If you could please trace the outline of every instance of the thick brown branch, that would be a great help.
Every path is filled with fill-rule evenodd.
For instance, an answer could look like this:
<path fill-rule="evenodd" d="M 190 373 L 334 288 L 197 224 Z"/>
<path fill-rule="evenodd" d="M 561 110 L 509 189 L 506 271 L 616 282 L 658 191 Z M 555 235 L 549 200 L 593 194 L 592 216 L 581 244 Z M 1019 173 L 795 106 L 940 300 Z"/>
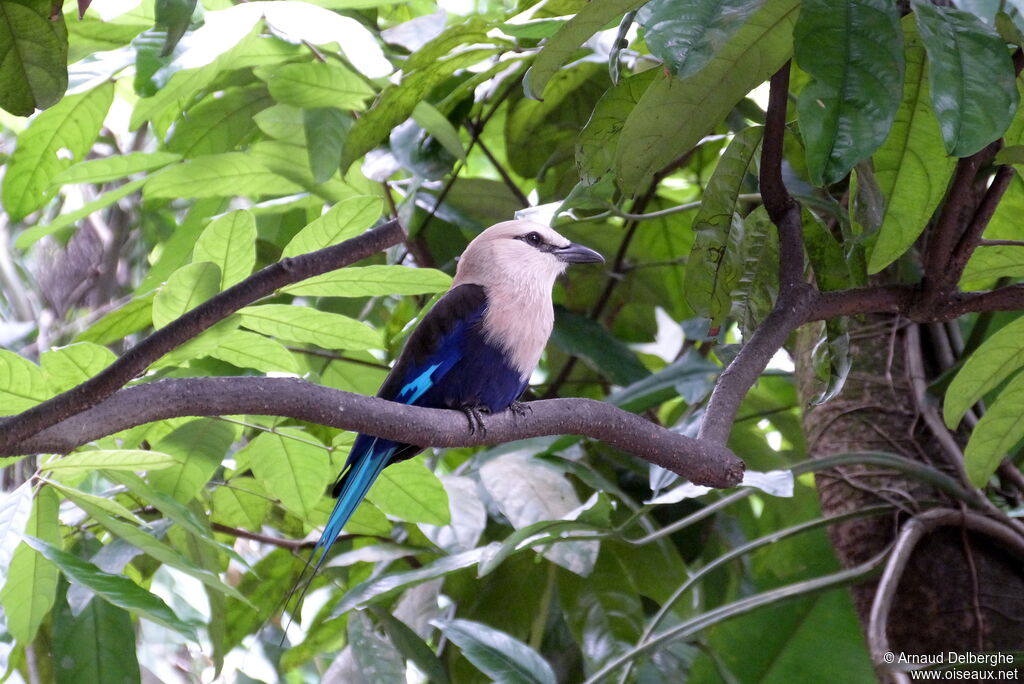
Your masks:
<path fill-rule="evenodd" d="M 565 399 L 531 402 L 525 418 L 508 411 L 485 418 L 486 432 L 468 433 L 466 417 L 460 412 L 408 406 L 378 398 L 349 393 L 290 378 L 227 377 L 166 380 L 122 389 L 101 403 L 27 439 L 0 449 L 0 456 L 28 453 L 63 453 L 85 443 L 143 423 L 175 417 L 247 414 L 283 416 L 415 444 L 442 447 L 486 445 L 545 435 L 578 434 L 597 439 L 677 473 L 695 483 L 717 487 L 734 487 L 742 479 L 743 463 L 726 447 L 689 438 L 603 402 L 584 399 Z"/>
<path fill-rule="evenodd" d="M 982 234 L 988 225 L 999 203 L 1009 186 L 1015 174 L 1014 168 L 1008 165 L 999 167 L 993 179 L 968 228 L 964 233 L 957 245 L 950 259 L 949 272 L 946 277 L 951 284 L 957 283 L 971 255 L 980 242 Z"/>
<path fill-rule="evenodd" d="M 22 413 L 0 421 L 0 451 L 9 452 L 10 448 L 34 434 L 98 403 L 141 374 L 154 361 L 236 311 L 286 285 L 348 265 L 401 242 L 405 236 L 400 224 L 393 220 L 350 240 L 318 251 L 282 260 L 267 267 L 209 300 L 142 340 L 103 371 L 85 382 Z"/>

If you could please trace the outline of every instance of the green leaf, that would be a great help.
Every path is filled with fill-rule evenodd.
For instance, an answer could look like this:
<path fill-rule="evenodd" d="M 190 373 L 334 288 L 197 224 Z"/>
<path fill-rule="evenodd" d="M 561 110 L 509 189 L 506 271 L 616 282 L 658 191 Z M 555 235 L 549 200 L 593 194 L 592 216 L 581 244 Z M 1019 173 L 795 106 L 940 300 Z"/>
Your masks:
<path fill-rule="evenodd" d="M 155 0 L 155 27 L 166 30 L 166 37 L 161 54 L 162 58 L 170 55 L 191 24 L 192 16 L 198 0 Z"/>
<path fill-rule="evenodd" d="M 236 438 L 239 429 L 236 425 L 209 418 L 200 418 L 183 424 L 157 442 L 155 448 L 178 457 L 178 466 L 150 473 L 147 478 L 154 488 L 171 496 L 179 502 L 187 502 L 196 497 L 220 465 L 228 449 Z"/>
<path fill-rule="evenodd" d="M 1008 277 L 1016 278 L 1024 276 L 1024 262 L 1021 258 L 1020 247 L 1010 246 L 983 245 L 973 252 L 961 278 L 960 288 L 965 289 L 977 289 L 970 284 L 989 283 L 999 278 Z"/>
<path fill-rule="evenodd" d="M 371 226 L 380 216 L 383 210 L 383 203 L 380 198 L 369 196 L 356 196 L 347 198 L 337 203 L 321 216 L 308 224 L 287 244 L 282 252 L 282 257 L 290 257 L 318 250 L 344 241 L 358 235 Z"/>
<path fill-rule="evenodd" d="M 364 606 L 372 602 L 378 602 L 395 595 L 414 585 L 440 578 L 460 570 L 476 565 L 500 547 L 496 542 L 461 553 L 442 557 L 415 570 L 385 575 L 364 581 L 350 589 L 331 614 L 331 619 L 343 615 L 353 608 Z"/>
<path fill-rule="evenodd" d="M 434 138 L 446 150 L 455 158 L 465 161 L 466 155 L 460 138 L 456 129 L 448 119 L 437 109 L 426 101 L 421 101 L 415 107 L 412 113 L 412 117 L 417 124 Z"/>
<path fill-rule="evenodd" d="M 871 155 L 885 140 L 900 102 L 903 73 L 903 50 L 898 7 L 887 0 L 847 0 L 839 6 L 828 0 L 804 0 L 794 32 L 795 57 L 801 68 L 813 78 L 801 91 L 797 106 L 811 183 L 825 186 L 844 178 L 857 163 Z"/>
<path fill-rule="evenodd" d="M 13 554 L 20 541 L 33 508 L 33 481 L 28 479 L 12 491 L 4 492 L 0 497 L 0 583 L 5 583 Z"/>
<path fill-rule="evenodd" d="M 440 60 L 426 68 L 406 74 L 400 84 L 387 87 L 380 95 L 373 107 L 356 121 L 347 139 L 340 167 L 344 174 L 354 161 L 360 158 L 386 138 L 394 128 L 411 116 L 417 104 L 425 99 L 430 92 L 457 71 L 474 65 L 497 52 L 494 48 L 468 50 Z M 422 55 L 426 47 L 417 52 Z"/>
<path fill-rule="evenodd" d="M 576 149 L 576 161 L 582 183 L 595 184 L 614 169 L 615 161 L 615 146 L 624 123 L 650 85 L 658 78 L 663 78 L 658 69 L 650 69 L 625 79 L 618 84 L 608 89 L 598 102 L 590 118 L 577 138 Z"/>
<path fill-rule="evenodd" d="M 182 460 L 174 455 L 158 451 L 119 449 L 111 450 L 79 451 L 50 461 L 40 466 L 42 470 L 69 475 L 87 474 L 98 470 L 155 471 L 170 468 L 181 464 Z"/>
<path fill-rule="evenodd" d="M 0 107 L 17 116 L 30 116 L 36 108 L 43 109 L 59 101 L 68 86 L 67 62 L 68 56 L 68 39 L 63 14 L 59 12 L 54 17 L 53 4 L 48 0 L 5 0 L 0 7 Z"/>
<path fill-rule="evenodd" d="M 261 87 L 228 88 L 218 98 L 206 98 L 188 111 L 188 116 L 177 122 L 170 137 L 166 143 L 166 149 L 188 158 L 231 151 L 243 146 L 254 138 L 259 131 L 252 117 L 273 104 L 272 97 Z"/>
<path fill-rule="evenodd" d="M 643 189 L 656 172 L 693 147 L 721 121 L 729 111 L 753 89 L 781 67 L 790 58 L 792 49 L 792 31 L 800 6 L 798 0 L 768 0 L 732 37 L 706 66 L 685 79 L 669 78 L 655 79 L 627 119 L 617 142 L 615 157 L 618 185 L 631 195 Z"/>
<path fill-rule="evenodd" d="M 79 183 L 94 183 L 98 184 L 120 179 L 136 173 L 157 169 L 182 159 L 181 155 L 172 152 L 157 151 L 153 152 L 135 152 L 79 162 L 59 173 L 51 179 L 51 186 L 60 186 Z"/>
<path fill-rule="evenodd" d="M 42 353 L 40 357 L 41 366 L 51 392 L 57 394 L 84 382 L 100 372 L 116 360 L 116 356 L 107 348 L 88 342 L 79 342 L 74 344 L 49 350 Z"/>
<path fill-rule="evenodd" d="M 219 290 L 221 272 L 217 265 L 209 262 L 201 262 L 187 265 L 174 272 L 161 289 L 157 293 L 153 303 L 152 315 L 154 327 L 162 328 L 215 295 Z"/>
<path fill-rule="evenodd" d="M 555 684 L 556 678 L 549 664 L 531 647 L 506 633 L 481 623 L 460 619 L 447 621 L 432 621 L 434 625 L 439 628 L 450 641 L 460 648 L 464 656 L 493 681 L 503 684 Z"/>
<path fill-rule="evenodd" d="M 929 80 L 931 99 L 940 127 L 947 152 L 957 158 L 971 155 L 1002 135 L 1011 123 L 1018 104 L 1014 68 L 1006 45 L 996 32 L 972 14 L 953 8 L 936 6 L 925 0 L 914 0 L 912 4 L 918 27 L 929 61 Z"/>
<path fill-rule="evenodd" d="M 733 303 L 731 314 L 739 326 L 744 340 L 749 340 L 751 335 L 772 310 L 778 293 L 779 252 L 778 232 L 768 216 L 767 211 L 762 204 L 749 214 L 744 221 L 740 260 L 742 267 L 736 286 L 730 296 Z"/>
<path fill-rule="evenodd" d="M 74 502 L 86 512 L 98 523 L 114 535 L 134 546 L 162 564 L 176 569 L 196 579 L 209 588 L 240 600 L 245 600 L 236 589 L 224 583 L 217 574 L 201 568 L 167 544 L 159 540 L 153 529 L 146 526 L 138 526 L 118 520 L 109 516 L 106 511 L 106 506 L 97 506 L 93 501 L 83 497 L 77 497 Z"/>
<path fill-rule="evenodd" d="M 639 381 L 610 394 L 606 400 L 610 403 L 630 412 L 641 412 L 677 396 L 681 396 L 689 403 L 697 403 L 710 393 L 722 370 L 720 366 L 709 361 L 699 354 L 691 350 L 665 368 Z"/>
<path fill-rule="evenodd" d="M 480 480 L 500 511 L 517 530 L 542 521 L 569 519 L 580 510 L 580 502 L 572 485 L 562 473 L 547 464 L 530 459 L 525 451 L 503 454 L 486 462 L 480 469 Z M 598 541 L 562 541 L 539 549 L 547 559 L 581 576 L 586 576 L 592 571 L 599 549 Z"/>
<path fill-rule="evenodd" d="M 41 368 L 22 357 L 10 351 L 0 350 L 0 415 L 12 415 L 28 409 L 49 397 L 45 376 Z"/>
<path fill-rule="evenodd" d="M 732 306 L 731 295 L 743 272 L 744 265 L 741 250 L 743 239 L 743 220 L 738 212 L 741 208 L 739 197 L 748 175 L 756 172 L 755 163 L 763 129 L 759 127 L 750 127 L 736 134 L 719 161 L 705 189 L 700 209 L 693 223 L 694 243 L 687 262 L 684 288 L 686 300 L 698 316 L 712 319 L 712 325 L 720 325 L 729 314 Z"/>
<path fill-rule="evenodd" d="M 1024 365 L 1024 319 L 1016 319 L 993 334 L 968 358 L 947 389 L 944 401 L 944 421 L 951 430 L 956 428 L 966 411 L 991 390 L 995 388 Z"/>
<path fill-rule="evenodd" d="M 428 680 L 434 684 L 448 684 L 449 680 L 447 673 L 441 661 L 428 644 L 414 631 L 404 623 L 396 618 L 390 613 L 378 606 L 371 606 L 371 611 L 380 622 L 391 642 L 403 656 L 416 664 L 417 668 L 427 676 Z"/>
<path fill-rule="evenodd" d="M 376 630 L 371 619 L 360 611 L 349 615 L 347 625 L 348 640 L 359 676 L 365 682 L 374 682 L 380 684 L 403 684 L 406 680 L 404 660 L 387 637 Z"/>
<path fill-rule="evenodd" d="M 196 642 L 197 636 L 193 625 L 182 620 L 157 596 L 141 588 L 132 581 L 121 576 L 102 572 L 96 566 L 35 537 L 30 536 L 24 541 L 50 562 L 57 566 L 69 581 L 85 586 L 110 603 L 177 632 Z"/>
<path fill-rule="evenodd" d="M 129 510 L 112 498 L 103 497 L 87 493 L 72 487 L 66 486 L 54 481 L 48 481 L 48 485 L 61 493 L 69 500 L 76 503 L 83 500 L 88 505 L 103 511 L 108 514 L 118 516 L 137 524 L 143 524 L 142 520 Z"/>
<path fill-rule="evenodd" d="M 551 337 L 552 341 L 569 354 L 581 358 L 616 385 L 629 385 L 651 374 L 628 346 L 612 334 L 604 327 L 589 317 L 572 312 L 557 306 L 554 330 Z"/>
<path fill-rule="evenodd" d="M 324 183 L 338 171 L 344 144 L 354 120 L 350 114 L 333 107 L 320 107 L 301 111 L 305 144 L 308 152 L 310 167 L 315 183 Z"/>
<path fill-rule="evenodd" d="M 54 603 L 58 578 L 57 568 L 39 556 L 23 543 L 16 548 L 10 565 L 6 570 L 7 578 L 0 595 L 7 621 L 7 631 L 20 643 L 26 645 L 32 642 L 43 620 L 49 612 Z M 36 494 L 31 515 L 24 530 L 24 541 L 31 546 L 31 540 L 39 537 L 56 546 L 61 543 L 58 515 L 59 500 L 54 490 L 48 487 L 41 487 Z"/>
<path fill-rule="evenodd" d="M 868 272 L 872 274 L 879 272 L 910 248 L 924 229 L 944 194 L 956 161 L 945 154 L 940 146 L 941 134 L 937 120 L 931 110 L 924 48 L 912 22 L 906 21 L 904 25 L 906 68 L 903 97 L 887 139 L 874 155 L 873 164 L 876 182 L 886 199 L 881 226 L 876 240 L 870 248 Z"/>
<path fill-rule="evenodd" d="M 279 66 L 258 68 L 255 74 L 267 83 L 271 94 L 279 102 L 303 108 L 333 107 L 341 109 L 361 111 L 365 108 L 365 101 L 374 95 L 374 90 L 358 75 L 334 61 L 324 62 L 312 61 L 305 63 L 296 63 Z"/>
<path fill-rule="evenodd" d="M 587 3 L 548 40 L 524 77 L 523 86 L 527 97 L 542 100 L 549 81 L 572 56 L 579 46 L 596 33 L 606 28 L 608 24 L 619 19 L 627 12 L 633 11 L 644 4 L 643 0 L 607 0 L 603 2 Z"/>
<path fill-rule="evenodd" d="M 239 313 L 243 326 L 259 333 L 285 340 L 316 345 L 326 349 L 346 350 L 373 349 L 383 348 L 379 332 L 360 322 L 345 316 L 306 307 L 278 304 L 245 307 Z"/>
<path fill-rule="evenodd" d="M 156 293 L 152 292 L 140 297 L 135 297 L 119 308 L 105 315 L 86 329 L 75 338 L 76 342 L 90 342 L 102 345 L 109 344 L 120 340 L 130 334 L 140 331 L 152 324 L 152 308 Z"/>
<path fill-rule="evenodd" d="M 851 280 L 849 263 L 842 246 L 829 230 L 811 212 L 804 210 L 803 215 L 803 227 L 806 251 L 819 289 L 823 291 L 839 290 L 850 286 Z"/>
<path fill-rule="evenodd" d="M 452 279 L 449 275 L 436 269 L 386 265 L 373 265 L 362 267 L 348 267 L 313 277 L 282 289 L 283 292 L 296 295 L 339 297 L 367 297 L 393 294 L 398 295 L 428 294 L 444 291 L 450 287 Z"/>
<path fill-rule="evenodd" d="M 274 433 L 261 433 L 244 449 L 250 458 L 251 468 L 258 482 L 288 509 L 305 520 L 309 519 L 318 502 L 323 496 L 330 478 L 328 453 L 324 446 L 312 443 L 314 439 L 307 432 L 294 428 L 280 428 Z"/>
<path fill-rule="evenodd" d="M 365 497 L 386 514 L 393 516 L 406 521 L 436 525 L 447 525 L 451 519 L 447 492 L 435 474 L 426 467 L 421 457 L 400 462 L 385 468 Z"/>
<path fill-rule="evenodd" d="M 129 182 L 101 195 L 94 200 L 77 209 L 61 214 L 52 221 L 36 224 L 21 232 L 16 239 L 15 245 L 20 249 L 26 249 L 43 237 L 64 231 L 91 214 L 105 208 L 134 193 L 150 180 L 146 177 Z"/>
<path fill-rule="evenodd" d="M 113 99 L 114 83 L 108 82 L 90 91 L 66 97 L 59 103 L 34 119 L 28 129 L 19 136 L 17 146 L 7 163 L 2 185 L 2 203 L 12 221 L 18 221 L 41 207 L 52 197 L 51 178 L 74 162 L 83 159 L 92 145 Z M 9 4 L 5 2 L 2 7 L 7 8 Z"/>
<path fill-rule="evenodd" d="M 720 1 L 712 0 L 652 0 L 638 10 L 636 20 L 644 29 L 644 40 L 651 53 L 661 59 L 673 74 L 681 78 L 696 72 L 708 63 L 729 39 L 761 5 L 761 1 L 733 0 Z"/>
<path fill-rule="evenodd" d="M 209 355 L 241 368 L 250 368 L 264 372 L 298 373 L 298 368 L 295 360 L 290 351 L 279 343 L 262 335 L 241 330 L 235 330 L 219 341 L 216 348 Z"/>
<path fill-rule="evenodd" d="M 228 482 L 216 488 L 213 493 L 212 519 L 225 525 L 259 531 L 270 512 L 271 496 L 258 481 L 250 477 L 234 477 Z"/>
<path fill-rule="evenodd" d="M 52 658 L 57 684 L 77 684 L 81 682 L 114 682 L 123 683 L 140 682 L 141 675 L 137 658 L 135 630 L 129 613 L 105 601 L 91 600 L 77 616 L 64 600 L 60 600 L 54 613 L 54 636 Z"/>
<path fill-rule="evenodd" d="M 293 194 L 302 191 L 302 187 L 274 173 L 253 156 L 238 152 L 228 152 L 221 154 L 208 155 L 166 168 L 153 177 L 146 185 L 145 194 L 147 198 L 162 198 L 171 199 L 183 197 L 203 198 L 207 197 L 254 196 L 272 195 L 277 196 Z"/>
<path fill-rule="evenodd" d="M 973 430 L 964 452 L 965 467 L 971 484 L 980 488 L 984 488 L 1002 460 L 1008 456 L 1009 452 L 1024 436 L 1024 422 L 1020 419 L 1024 410 L 1024 374 L 1017 374 L 999 393 L 995 400 L 991 402 Z M 957 377 L 958 380 L 967 369 L 966 364 Z M 947 398 L 954 389 L 952 384 L 947 392 Z"/>
<path fill-rule="evenodd" d="M 255 217 L 247 210 L 237 210 L 229 213 L 214 220 L 206 227 L 197 240 L 193 253 L 193 262 L 210 262 L 220 269 L 219 289 L 223 290 L 241 281 L 250 274 L 256 260 L 256 228 Z"/>

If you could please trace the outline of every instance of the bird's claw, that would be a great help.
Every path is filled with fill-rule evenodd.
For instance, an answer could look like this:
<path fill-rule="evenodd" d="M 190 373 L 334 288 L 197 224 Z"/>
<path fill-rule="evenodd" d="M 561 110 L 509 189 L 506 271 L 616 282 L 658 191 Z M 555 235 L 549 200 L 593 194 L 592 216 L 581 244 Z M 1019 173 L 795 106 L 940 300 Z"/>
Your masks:
<path fill-rule="evenodd" d="M 459 408 L 466 415 L 469 425 L 469 432 L 472 436 L 479 430 L 481 436 L 485 436 L 487 431 L 483 419 L 483 414 L 490 412 L 487 409 L 482 407 L 466 406 Z"/>
<path fill-rule="evenodd" d="M 533 410 L 529 404 L 517 401 L 513 401 L 508 407 L 515 417 L 524 418 L 528 414 L 526 413 L 532 414 Z"/>

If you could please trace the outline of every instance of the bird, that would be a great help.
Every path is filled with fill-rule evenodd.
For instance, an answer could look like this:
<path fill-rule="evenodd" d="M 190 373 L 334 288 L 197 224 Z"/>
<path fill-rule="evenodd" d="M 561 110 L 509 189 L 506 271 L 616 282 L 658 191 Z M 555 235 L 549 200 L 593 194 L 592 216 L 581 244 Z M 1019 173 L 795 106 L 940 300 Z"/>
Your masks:
<path fill-rule="evenodd" d="M 462 410 L 468 416 L 470 433 L 484 428 L 481 415 L 509 410 L 524 412 L 518 400 L 526 388 L 551 333 L 555 321 L 551 293 L 555 280 L 570 264 L 601 263 L 605 259 L 596 251 L 567 239 L 548 226 L 524 219 L 499 222 L 483 231 L 470 242 L 459 259 L 451 287 L 426 314 L 411 335 L 376 396 L 408 405 Z M 425 449 L 421 446 L 359 434 L 331 491 L 337 501 L 309 560 L 320 555 L 311 577 L 316 574 L 342 530 L 385 466 L 408 459 Z"/>

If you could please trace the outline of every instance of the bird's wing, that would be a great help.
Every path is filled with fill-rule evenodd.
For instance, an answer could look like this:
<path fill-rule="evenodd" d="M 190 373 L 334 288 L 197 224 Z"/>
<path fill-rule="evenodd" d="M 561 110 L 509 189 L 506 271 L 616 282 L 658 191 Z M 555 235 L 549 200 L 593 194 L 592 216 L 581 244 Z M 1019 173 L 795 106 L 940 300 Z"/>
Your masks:
<path fill-rule="evenodd" d="M 461 285 L 448 292 L 424 317 L 407 342 L 400 357 L 379 391 L 378 396 L 407 404 L 414 404 L 458 362 L 463 353 L 463 341 L 467 331 L 480 321 L 486 309 L 486 297 L 483 287 L 476 285 Z M 332 492 L 338 499 L 313 554 L 322 549 L 321 561 L 384 467 L 398 455 L 407 457 L 419 451 L 419 447 L 361 434 L 356 439 Z"/>

